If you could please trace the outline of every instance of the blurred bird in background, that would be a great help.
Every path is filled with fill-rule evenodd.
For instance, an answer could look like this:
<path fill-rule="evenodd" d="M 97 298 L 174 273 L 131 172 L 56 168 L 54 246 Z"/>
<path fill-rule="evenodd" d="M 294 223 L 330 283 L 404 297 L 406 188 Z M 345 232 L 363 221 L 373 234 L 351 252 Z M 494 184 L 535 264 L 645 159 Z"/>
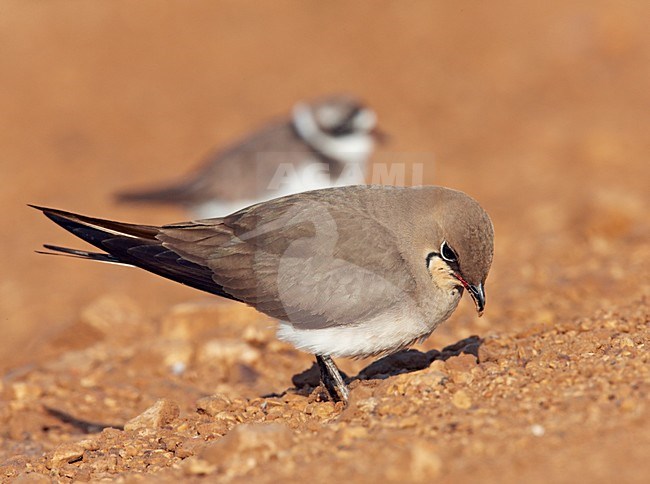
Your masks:
<path fill-rule="evenodd" d="M 299 102 L 293 108 L 290 117 L 273 122 L 228 147 L 208 156 L 198 168 L 180 181 L 150 189 L 126 191 L 117 194 L 118 201 L 181 205 L 195 217 L 206 218 L 226 215 L 245 207 L 282 196 L 309 190 L 365 183 L 366 165 L 378 142 L 385 140 L 385 135 L 377 129 L 377 117 L 374 111 L 351 95 L 332 95 L 309 103 Z"/>

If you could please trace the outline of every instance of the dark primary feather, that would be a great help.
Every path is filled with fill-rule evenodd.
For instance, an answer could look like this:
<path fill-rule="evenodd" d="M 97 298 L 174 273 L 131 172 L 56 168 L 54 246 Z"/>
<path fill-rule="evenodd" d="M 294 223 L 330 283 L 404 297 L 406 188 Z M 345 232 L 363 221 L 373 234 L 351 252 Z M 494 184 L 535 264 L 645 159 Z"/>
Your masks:
<path fill-rule="evenodd" d="M 69 257 L 92 260 L 102 262 L 117 264 L 124 264 L 118 259 L 109 254 L 103 253 L 92 252 L 74 249 L 48 244 L 44 244 L 43 247 L 51 252 L 37 250 L 36 253 L 47 255 L 69 256 Z"/>
<path fill-rule="evenodd" d="M 211 268 L 188 261 L 163 245 L 155 236 L 160 232 L 158 227 L 122 223 L 79 215 L 59 210 L 31 205 L 32 207 L 42 211 L 45 215 L 61 227 L 89 243 L 107 252 L 107 255 L 45 245 L 45 247 L 55 251 L 84 258 L 106 262 L 117 262 L 133 265 L 183 284 L 227 298 L 234 299 L 230 294 L 224 293 L 221 287 L 213 281 Z"/>

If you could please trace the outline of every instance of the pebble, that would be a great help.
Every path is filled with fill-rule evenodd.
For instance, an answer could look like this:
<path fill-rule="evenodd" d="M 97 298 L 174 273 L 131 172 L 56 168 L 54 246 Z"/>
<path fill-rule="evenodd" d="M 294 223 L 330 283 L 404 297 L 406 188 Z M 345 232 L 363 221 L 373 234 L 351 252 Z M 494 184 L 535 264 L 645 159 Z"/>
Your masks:
<path fill-rule="evenodd" d="M 356 426 L 345 426 L 339 431 L 340 439 L 340 444 L 346 446 L 351 445 L 355 440 L 362 439 L 366 438 L 368 434 L 368 429 L 364 427 L 354 425 Z"/>
<path fill-rule="evenodd" d="M 532 434 L 537 437 L 541 437 L 545 434 L 546 430 L 545 429 L 542 425 L 538 424 L 533 424 L 530 429 Z"/>
<path fill-rule="evenodd" d="M 76 443 L 66 443 L 58 446 L 55 450 L 50 461 L 51 468 L 56 468 L 69 463 L 77 461 L 82 459 L 85 450 L 83 446 Z"/>
<path fill-rule="evenodd" d="M 175 361 L 169 365 L 171 373 L 176 376 L 180 376 L 185 372 L 187 368 L 187 364 L 185 362 L 181 361 Z"/>
<path fill-rule="evenodd" d="M 430 372 L 436 372 L 447 373 L 447 369 L 446 362 L 443 360 L 439 359 L 431 362 L 427 371 Z"/>
<path fill-rule="evenodd" d="M 360 400 L 357 403 L 357 408 L 362 411 L 366 413 L 371 413 L 375 411 L 379 403 L 378 399 L 374 397 L 371 397 L 366 399 Z"/>
<path fill-rule="evenodd" d="M 306 414 L 321 418 L 326 418 L 331 417 L 336 410 L 334 404 L 331 402 L 319 402 L 306 405 L 304 411 Z"/>
<path fill-rule="evenodd" d="M 219 421 L 200 424 L 197 427 L 197 432 L 205 438 L 208 437 L 213 438 L 216 436 L 221 436 L 227 433 L 228 429 L 228 424 L 226 420 L 217 420 Z"/>
<path fill-rule="evenodd" d="M 462 354 L 450 358 L 445 361 L 446 367 L 448 370 L 458 372 L 468 372 L 477 367 L 477 361 L 476 357 L 470 354 Z"/>
<path fill-rule="evenodd" d="M 469 409 L 472 405 L 472 401 L 468 394 L 463 390 L 458 390 L 452 397 L 452 404 L 456 407 L 460 409 Z"/>
<path fill-rule="evenodd" d="M 197 364 L 208 364 L 212 363 L 228 367 L 233 367 L 236 363 L 253 364 L 261 359 L 261 355 L 260 351 L 249 344 L 238 339 L 211 339 L 200 347 L 197 353 Z"/>
<path fill-rule="evenodd" d="M 497 341 L 488 339 L 479 347 L 478 352 L 478 360 L 480 363 L 487 362 L 498 362 L 508 357 L 508 352 L 511 350 L 500 345 Z"/>
<path fill-rule="evenodd" d="M 184 473 L 189 476 L 203 475 L 207 475 L 212 473 L 217 470 L 217 465 L 210 463 L 206 460 L 195 457 L 189 457 L 183 462 L 182 467 Z"/>
<path fill-rule="evenodd" d="M 168 424 L 177 418 L 180 413 L 180 409 L 177 403 L 167 399 L 160 399 L 152 406 L 139 415 L 127 422 L 124 426 L 125 430 L 155 429 L 160 428 Z"/>
<path fill-rule="evenodd" d="M 267 330 L 262 329 L 256 326 L 248 325 L 243 331 L 241 336 L 242 340 L 249 344 L 259 346 L 268 343 L 274 336 L 273 332 L 267 329 Z"/>
<path fill-rule="evenodd" d="M 248 324 L 257 323 L 265 317 L 252 308 L 226 301 L 217 301 L 213 300 L 208 303 L 203 302 L 197 303 L 192 302 L 179 304 L 170 309 L 162 323 L 161 334 L 164 338 L 172 340 L 190 340 L 203 334 L 215 334 L 215 329 L 219 329 L 223 333 L 228 334 L 229 327 L 233 327 L 232 336 L 236 335 L 241 336 L 241 328 Z"/>
<path fill-rule="evenodd" d="M 282 449 L 289 448 L 292 443 L 292 432 L 286 425 L 278 423 L 248 423 L 238 425 L 224 437 L 216 441 L 208 443 L 201 452 L 200 457 L 210 463 L 215 464 L 229 465 L 246 460 L 246 455 L 254 451 L 258 457 L 262 457 L 265 460 L 279 453 Z"/>
<path fill-rule="evenodd" d="M 232 405 L 232 401 L 228 397 L 224 395 L 215 395 L 211 396 L 202 398 L 197 401 L 197 410 L 201 413 L 211 416 L 214 416 L 221 412 L 225 411 Z"/>
<path fill-rule="evenodd" d="M 185 440 L 178 445 L 174 451 L 176 456 L 181 459 L 185 459 L 192 456 L 202 453 L 200 452 L 206 447 L 206 442 L 201 438 L 195 437 L 197 438 L 190 438 Z"/>
<path fill-rule="evenodd" d="M 129 298 L 124 296 L 108 295 L 100 298 L 94 301 L 81 312 L 81 321 L 93 327 L 106 335 L 117 335 L 124 336 L 133 331 L 142 327 L 143 317 L 140 309 L 134 301 Z"/>
<path fill-rule="evenodd" d="M 449 375 L 447 373 L 435 370 L 428 370 L 412 377 L 411 385 L 418 387 L 420 391 L 430 391 L 436 389 L 439 385 L 443 385 L 449 379 Z"/>
<path fill-rule="evenodd" d="M 43 392 L 41 388 L 35 385 L 25 382 L 16 382 L 12 384 L 14 399 L 21 402 L 24 402 L 37 399 L 41 396 Z"/>

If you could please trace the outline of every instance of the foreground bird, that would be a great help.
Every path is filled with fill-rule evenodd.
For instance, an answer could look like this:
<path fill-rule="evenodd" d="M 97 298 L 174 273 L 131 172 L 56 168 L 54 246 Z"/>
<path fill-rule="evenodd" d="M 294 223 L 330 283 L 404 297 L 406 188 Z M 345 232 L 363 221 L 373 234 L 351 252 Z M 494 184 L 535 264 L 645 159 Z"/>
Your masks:
<path fill-rule="evenodd" d="M 458 191 L 440 187 L 353 186 L 305 192 L 257 204 L 225 217 L 161 226 L 136 225 L 100 219 L 35 206 L 58 225 L 104 251 L 99 253 L 45 245 L 49 250 L 86 259 L 136 266 L 195 288 L 250 305 L 280 321 L 277 337 L 315 355 L 321 372 L 321 381 L 333 400 L 348 400 L 348 389 L 331 357 L 363 357 L 393 353 L 429 336 L 456 308 L 465 288 L 472 297 L 480 316 L 485 304 L 484 284 L 493 258 L 493 227 L 488 215 L 475 200 Z"/>
<path fill-rule="evenodd" d="M 295 104 L 290 118 L 271 123 L 231 146 L 209 156 L 197 170 L 182 180 L 165 187 L 119 193 L 117 197 L 119 201 L 174 204 L 182 206 L 198 218 L 224 216 L 250 205 L 282 196 L 309 190 L 365 183 L 366 164 L 375 147 L 375 141 L 383 137 L 376 127 L 376 114 L 352 96 L 336 95 L 310 102 Z"/>

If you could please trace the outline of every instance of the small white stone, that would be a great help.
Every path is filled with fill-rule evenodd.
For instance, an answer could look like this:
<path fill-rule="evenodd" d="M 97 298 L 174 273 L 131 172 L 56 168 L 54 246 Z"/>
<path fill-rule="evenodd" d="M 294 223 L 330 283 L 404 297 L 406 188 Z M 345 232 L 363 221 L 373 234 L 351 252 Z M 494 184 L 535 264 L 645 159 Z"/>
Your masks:
<path fill-rule="evenodd" d="M 186 370 L 188 366 L 184 363 L 186 362 L 179 361 L 175 361 L 177 362 L 173 362 L 170 366 L 170 370 L 173 375 L 179 376 L 183 374 Z"/>
<path fill-rule="evenodd" d="M 533 424 L 530 429 L 532 434 L 537 437 L 542 437 L 545 433 L 545 429 L 542 425 L 538 424 Z"/>

